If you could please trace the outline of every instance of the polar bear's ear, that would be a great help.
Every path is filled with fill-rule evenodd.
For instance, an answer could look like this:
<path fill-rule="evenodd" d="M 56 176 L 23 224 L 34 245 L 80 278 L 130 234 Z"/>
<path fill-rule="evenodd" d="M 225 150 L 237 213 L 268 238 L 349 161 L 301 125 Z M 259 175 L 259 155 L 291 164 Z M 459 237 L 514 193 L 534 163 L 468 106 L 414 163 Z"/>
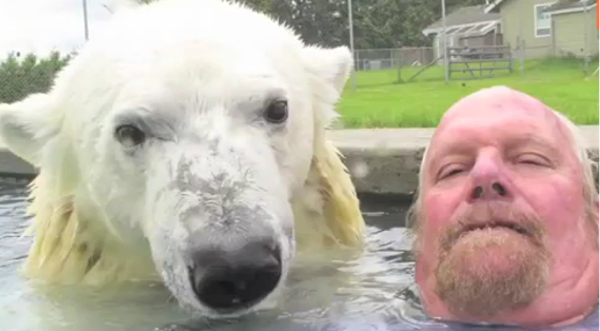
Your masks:
<path fill-rule="evenodd" d="M 31 95 L 20 101 L 9 104 L 0 104 L 0 136 L 8 149 L 21 158 L 35 166 L 39 165 L 41 151 L 44 145 L 55 132 L 51 127 L 50 113 L 53 106 L 49 94 L 37 93 Z"/>
<path fill-rule="evenodd" d="M 353 57 L 348 47 L 342 46 L 334 48 L 322 48 L 314 46 L 309 46 L 304 48 L 304 59 L 306 64 L 310 70 L 329 83 L 335 88 L 338 94 L 341 94 L 344 87 L 353 68 Z"/>

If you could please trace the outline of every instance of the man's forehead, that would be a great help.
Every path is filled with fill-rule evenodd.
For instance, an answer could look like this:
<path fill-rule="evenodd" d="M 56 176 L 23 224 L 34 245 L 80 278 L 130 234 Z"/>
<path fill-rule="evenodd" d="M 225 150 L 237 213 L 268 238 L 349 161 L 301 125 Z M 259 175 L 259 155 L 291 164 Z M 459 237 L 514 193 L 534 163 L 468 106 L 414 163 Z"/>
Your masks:
<path fill-rule="evenodd" d="M 560 121 L 552 109 L 537 99 L 525 94 L 506 87 L 493 87 L 476 92 L 458 101 L 445 113 L 433 137 L 445 136 L 447 131 L 451 131 L 467 129 L 478 130 L 485 130 L 495 127 L 503 127 L 507 130 L 531 129 L 536 130 L 544 128 L 549 133 L 554 136 L 567 133 L 566 128 Z M 516 125 L 520 127 L 512 127 Z"/>
<path fill-rule="evenodd" d="M 488 116 L 501 115 L 509 113 L 531 116 L 537 118 L 553 118 L 553 112 L 549 107 L 539 100 L 524 93 L 506 87 L 500 86 L 498 87 L 486 88 L 472 94 L 460 100 L 447 110 L 442 119 L 442 124 L 455 118 L 462 118 L 466 116 Z"/>
<path fill-rule="evenodd" d="M 528 142 L 545 145 L 549 148 L 559 150 L 566 148 L 571 137 L 567 127 L 561 122 L 552 109 L 536 99 L 525 94 L 503 87 L 495 87 L 477 92 L 460 100 L 448 110 L 434 133 L 429 148 L 427 164 L 430 164 L 443 154 L 457 149 L 461 150 L 473 148 L 482 143 L 517 144 Z"/>

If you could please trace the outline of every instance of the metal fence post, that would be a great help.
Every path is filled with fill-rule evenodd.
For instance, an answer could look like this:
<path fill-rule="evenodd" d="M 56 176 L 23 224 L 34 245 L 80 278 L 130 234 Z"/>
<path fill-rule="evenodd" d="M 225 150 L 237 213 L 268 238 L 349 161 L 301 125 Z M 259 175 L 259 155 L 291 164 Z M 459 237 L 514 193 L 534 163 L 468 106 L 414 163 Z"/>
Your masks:
<path fill-rule="evenodd" d="M 442 2 L 442 15 L 443 31 L 442 36 L 443 34 L 443 44 L 444 64 L 445 78 L 445 82 L 448 83 L 449 81 L 449 76 L 447 52 L 447 46 L 446 25 L 446 21 L 445 4 L 445 0 L 441 0 Z"/>
<path fill-rule="evenodd" d="M 394 51 L 395 55 L 394 58 L 396 59 L 397 71 L 397 83 L 401 83 L 402 81 L 401 71 L 402 63 L 402 54 L 401 50 L 397 49 Z"/>
<path fill-rule="evenodd" d="M 352 0 L 347 0 L 348 6 L 349 29 L 350 47 L 353 59 L 353 66 L 354 68 L 352 72 L 352 88 L 354 92 L 356 89 L 356 74 L 357 70 L 356 59 L 354 49 L 354 43 L 353 26 L 352 5 Z"/>
<path fill-rule="evenodd" d="M 583 35 L 584 39 L 584 65 L 583 63 L 584 71 L 584 75 L 587 75 L 589 70 L 589 63 L 590 61 L 589 56 L 588 33 L 589 35 L 588 26 L 588 6 L 587 1 L 583 1 L 584 11 L 584 23 L 583 21 L 584 33 Z"/>

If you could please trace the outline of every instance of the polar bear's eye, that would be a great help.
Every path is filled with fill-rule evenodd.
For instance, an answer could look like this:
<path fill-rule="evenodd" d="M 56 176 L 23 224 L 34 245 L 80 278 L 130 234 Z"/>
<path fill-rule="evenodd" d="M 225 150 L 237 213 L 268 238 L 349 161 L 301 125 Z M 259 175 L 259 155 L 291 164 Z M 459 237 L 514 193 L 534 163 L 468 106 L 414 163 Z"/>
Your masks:
<path fill-rule="evenodd" d="M 118 141 L 122 144 L 127 147 L 134 147 L 144 142 L 145 138 L 145 134 L 138 128 L 132 125 L 121 125 L 116 130 L 116 136 Z"/>
<path fill-rule="evenodd" d="M 278 124 L 283 122 L 287 119 L 288 115 L 288 106 L 287 101 L 283 100 L 279 100 L 271 103 L 266 109 L 264 115 L 267 121 Z"/>

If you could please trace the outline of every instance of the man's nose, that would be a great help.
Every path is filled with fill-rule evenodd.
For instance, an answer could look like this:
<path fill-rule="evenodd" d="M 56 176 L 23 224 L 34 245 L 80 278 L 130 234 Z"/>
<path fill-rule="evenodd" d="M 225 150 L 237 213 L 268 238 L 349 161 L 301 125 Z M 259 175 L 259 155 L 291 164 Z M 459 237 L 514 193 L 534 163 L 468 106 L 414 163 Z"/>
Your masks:
<path fill-rule="evenodd" d="M 471 191 L 470 198 L 472 200 L 497 199 L 506 198 L 510 197 L 510 193 L 505 185 L 499 180 L 491 181 L 474 185 Z"/>
<path fill-rule="evenodd" d="M 503 199 L 511 198 L 512 194 L 508 180 L 506 178 L 501 161 L 489 156 L 485 156 L 478 159 L 472 173 L 472 185 L 469 194 L 469 200 L 474 201 L 480 200 Z"/>

